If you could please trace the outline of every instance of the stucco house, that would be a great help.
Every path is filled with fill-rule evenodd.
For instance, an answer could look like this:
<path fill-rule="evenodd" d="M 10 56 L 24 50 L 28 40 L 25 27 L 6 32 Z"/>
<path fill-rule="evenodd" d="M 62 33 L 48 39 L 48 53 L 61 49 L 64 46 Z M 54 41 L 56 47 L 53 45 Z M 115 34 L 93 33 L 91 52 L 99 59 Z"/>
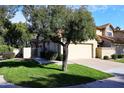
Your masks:
<path fill-rule="evenodd" d="M 68 58 L 69 60 L 84 59 L 95 58 L 96 56 L 96 52 L 97 42 L 94 38 L 94 40 L 88 40 L 87 42 L 83 42 L 79 44 L 75 44 L 77 45 L 71 43 L 69 46 L 69 53 Z M 62 54 L 63 54 L 63 49 L 61 45 L 53 42 L 51 41 L 47 42 L 46 41 L 45 46 L 46 50 L 54 51 L 59 53 Z M 40 58 L 40 52 L 42 51 L 43 47 L 42 43 L 38 44 L 41 46 L 38 48 L 38 55 Z M 36 49 L 34 45 L 32 48 L 32 57 L 36 56 L 35 55 L 35 49 Z"/>
<path fill-rule="evenodd" d="M 112 24 L 108 23 L 110 24 L 106 24 L 101 26 L 97 26 L 96 29 L 96 34 L 97 38 L 93 40 L 88 40 L 87 42 L 83 42 L 79 44 L 75 44 L 77 45 L 71 43 L 69 46 L 69 53 L 68 58 L 69 60 L 84 59 L 95 58 L 95 57 L 99 58 L 103 58 L 106 55 L 110 57 L 113 54 L 124 54 L 124 31 L 122 30 L 115 30 L 115 29 L 112 25 Z M 58 44 L 51 41 L 47 42 L 46 41 L 45 46 L 46 50 L 54 51 L 60 53 L 58 54 L 62 54 L 63 50 L 62 46 Z M 38 54 L 39 58 L 40 56 L 40 54 L 43 49 L 43 44 L 41 40 L 39 43 Z M 31 52 L 31 57 L 35 57 L 36 53 L 35 55 L 36 48 L 35 45 L 36 44 L 32 45 Z M 32 40 L 32 44 L 35 43 L 35 40 Z"/>
<path fill-rule="evenodd" d="M 109 23 L 101 26 L 97 26 L 96 29 L 97 38 L 98 46 L 100 48 L 97 48 L 97 52 L 96 56 L 102 58 L 103 58 L 104 55 L 112 56 L 110 55 L 115 54 L 124 54 L 124 31 L 122 30 L 117 30 L 112 26 L 113 25 Z"/>

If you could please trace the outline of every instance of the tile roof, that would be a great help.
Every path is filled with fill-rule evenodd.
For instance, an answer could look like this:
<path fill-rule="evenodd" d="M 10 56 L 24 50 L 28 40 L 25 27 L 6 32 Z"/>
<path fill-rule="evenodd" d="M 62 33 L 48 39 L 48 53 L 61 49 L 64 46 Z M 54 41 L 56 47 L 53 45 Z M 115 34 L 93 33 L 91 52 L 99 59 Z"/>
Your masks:
<path fill-rule="evenodd" d="M 122 37 L 118 38 L 110 37 L 102 36 L 98 36 L 102 39 L 106 39 L 114 43 L 120 44 L 124 44 L 124 38 Z"/>
<path fill-rule="evenodd" d="M 96 29 L 103 30 L 104 30 L 109 24 L 110 26 L 114 32 L 114 26 L 113 28 L 112 24 L 108 23 L 100 26 L 96 26 Z"/>

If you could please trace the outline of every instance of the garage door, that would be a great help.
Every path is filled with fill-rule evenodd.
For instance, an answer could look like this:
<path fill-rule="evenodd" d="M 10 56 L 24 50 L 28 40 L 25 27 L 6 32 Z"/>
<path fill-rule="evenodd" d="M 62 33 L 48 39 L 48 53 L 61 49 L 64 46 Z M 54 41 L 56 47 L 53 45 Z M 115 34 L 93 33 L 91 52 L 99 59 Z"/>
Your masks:
<path fill-rule="evenodd" d="M 76 44 L 70 44 L 69 47 L 69 57 L 68 55 L 69 60 L 80 59 L 87 59 L 92 58 L 92 48 L 93 50 L 92 46 L 93 48 L 92 44 L 80 44 L 74 45 Z"/>

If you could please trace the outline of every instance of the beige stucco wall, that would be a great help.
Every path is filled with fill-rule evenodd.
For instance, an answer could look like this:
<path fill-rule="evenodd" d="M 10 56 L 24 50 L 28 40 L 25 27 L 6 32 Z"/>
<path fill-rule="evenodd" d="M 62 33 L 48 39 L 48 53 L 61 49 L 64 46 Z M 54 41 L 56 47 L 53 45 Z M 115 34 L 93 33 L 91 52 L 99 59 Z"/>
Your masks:
<path fill-rule="evenodd" d="M 73 44 L 69 45 L 69 51 L 68 58 L 69 60 L 80 59 L 88 59 L 92 58 L 93 54 L 92 53 L 93 49 L 92 51 L 92 44 L 82 44 L 74 45 L 76 44 Z"/>
<path fill-rule="evenodd" d="M 105 30 L 105 36 L 108 36 L 107 32 L 111 32 L 112 34 L 112 38 L 113 36 L 113 30 L 109 30 L 109 27 L 111 29 L 110 25 L 108 25 Z"/>
<path fill-rule="evenodd" d="M 102 31 L 100 30 L 96 30 L 96 34 L 102 36 Z"/>
<path fill-rule="evenodd" d="M 98 47 L 96 50 L 96 57 L 101 58 L 103 58 L 105 56 L 109 56 L 110 59 L 112 54 L 116 54 L 116 48 L 114 47 Z"/>
<path fill-rule="evenodd" d="M 71 47 L 71 51 L 69 48 L 69 56 L 73 56 L 74 57 L 70 57 L 75 59 L 82 58 L 95 58 L 96 56 L 96 52 L 97 42 L 94 38 L 94 40 L 89 40 L 86 42 L 82 42 L 81 44 L 77 44 L 77 45 L 71 43 L 69 46 L 70 49 Z M 47 49 L 54 51 L 56 51 L 57 53 L 57 51 L 61 53 L 62 55 L 63 53 L 63 47 L 58 44 L 51 42 L 47 43 L 45 44 L 47 45 L 45 45 Z M 35 49 L 37 48 L 31 48 L 31 54 L 33 58 L 35 55 Z M 42 47 L 41 47 L 39 48 L 38 49 L 38 53 L 40 57 L 40 52 L 42 51 Z"/>
<path fill-rule="evenodd" d="M 83 58 L 81 59 L 90 58 L 95 58 L 96 56 L 96 50 L 97 44 L 96 40 L 88 40 L 87 42 L 83 42 L 80 44 L 75 44 L 77 45 L 73 44 L 70 44 L 69 47 L 69 56 L 70 56 L 69 60 L 74 59 Z M 61 54 L 63 54 L 63 48 L 61 45 Z"/>
<path fill-rule="evenodd" d="M 31 47 L 26 47 L 28 48 L 23 48 L 23 58 L 31 58 Z"/>

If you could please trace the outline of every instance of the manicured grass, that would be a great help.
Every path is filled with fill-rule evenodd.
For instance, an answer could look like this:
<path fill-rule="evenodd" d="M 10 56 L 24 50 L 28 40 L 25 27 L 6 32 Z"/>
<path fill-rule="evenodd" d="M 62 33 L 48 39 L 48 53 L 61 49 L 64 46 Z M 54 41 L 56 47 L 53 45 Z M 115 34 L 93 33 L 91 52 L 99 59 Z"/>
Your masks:
<path fill-rule="evenodd" d="M 61 71 L 61 66 L 54 64 L 40 65 L 36 63 L 32 60 L 16 60 L 12 59 L 14 60 L 9 60 L 2 62 L 0 62 L 0 74 L 5 76 L 5 79 L 9 82 L 19 85 L 23 87 L 38 87 L 36 88 L 43 87 L 62 87 L 79 84 L 86 83 L 101 79 L 107 78 L 113 76 L 111 75 L 106 73 L 90 68 L 76 64 L 72 64 L 68 65 L 68 71 L 66 72 Z"/>
<path fill-rule="evenodd" d="M 124 63 L 124 59 L 116 59 L 118 60 L 113 60 L 116 62 Z"/>

